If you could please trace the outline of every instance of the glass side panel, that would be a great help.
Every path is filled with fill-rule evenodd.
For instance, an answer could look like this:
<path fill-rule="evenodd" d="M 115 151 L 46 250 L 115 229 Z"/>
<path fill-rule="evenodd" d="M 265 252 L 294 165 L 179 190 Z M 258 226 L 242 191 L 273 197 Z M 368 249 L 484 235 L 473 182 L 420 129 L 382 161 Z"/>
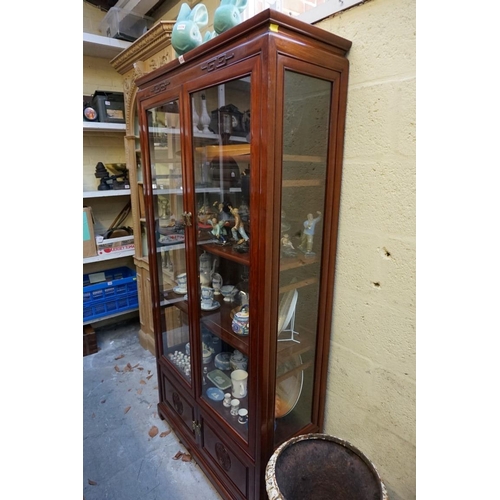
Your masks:
<path fill-rule="evenodd" d="M 135 245 L 140 248 L 140 254 L 142 258 L 147 259 L 148 255 L 147 232 L 146 224 L 145 205 L 143 182 L 142 155 L 140 147 L 139 120 L 136 112 L 134 116 L 134 144 L 136 179 L 137 186 L 138 206 L 140 226 L 140 235 L 135 235 Z"/>
<path fill-rule="evenodd" d="M 155 236 L 158 267 L 158 276 L 162 324 L 162 337 L 161 352 L 187 381 L 191 382 L 192 365 L 190 357 L 187 288 L 186 258 L 183 210 L 183 184 L 181 164 L 181 143 L 178 125 L 178 101 L 175 100 L 148 111 L 149 141 L 155 227 Z"/>
<path fill-rule="evenodd" d="M 200 293 L 200 310 L 202 397 L 210 407 L 229 423 L 244 440 L 248 441 L 249 398 L 247 392 L 252 390 L 249 375 L 249 343 L 252 337 L 250 317 L 251 310 L 249 292 L 249 254 L 251 234 L 250 219 L 250 77 L 244 77 L 191 94 L 191 100 L 194 130 L 193 145 L 194 170 L 198 231 L 197 252 Z"/>
<path fill-rule="evenodd" d="M 317 333 L 319 289 L 321 272 L 323 224 L 322 214 L 324 210 L 330 109 L 332 86 L 331 82 L 287 70 L 285 73 L 283 131 L 283 162 L 280 248 L 281 252 L 279 283 L 280 298 L 278 314 L 277 378 L 275 412 L 275 445 L 288 439 L 311 421 L 312 415 L 315 351 Z"/>

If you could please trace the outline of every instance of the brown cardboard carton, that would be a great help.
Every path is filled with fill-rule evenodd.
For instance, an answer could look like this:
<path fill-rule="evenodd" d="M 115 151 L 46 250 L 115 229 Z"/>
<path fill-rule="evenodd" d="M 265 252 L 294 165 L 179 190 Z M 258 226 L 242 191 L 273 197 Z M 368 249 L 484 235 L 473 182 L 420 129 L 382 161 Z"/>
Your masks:
<path fill-rule="evenodd" d="M 129 236 L 114 238 L 104 239 L 100 236 L 96 236 L 96 241 L 97 251 L 98 255 L 106 255 L 111 253 L 115 253 L 115 254 L 129 250 L 134 250 L 134 235 Z"/>
<path fill-rule="evenodd" d="M 96 246 L 94 230 L 94 221 L 92 211 L 90 207 L 83 207 L 83 258 L 97 256 L 97 251 Z"/>

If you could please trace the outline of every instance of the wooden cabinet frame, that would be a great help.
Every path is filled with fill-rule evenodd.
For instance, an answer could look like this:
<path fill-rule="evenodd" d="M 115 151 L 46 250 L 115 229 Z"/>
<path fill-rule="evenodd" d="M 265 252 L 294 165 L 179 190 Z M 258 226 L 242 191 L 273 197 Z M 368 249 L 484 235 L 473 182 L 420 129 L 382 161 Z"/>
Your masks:
<path fill-rule="evenodd" d="M 152 306 L 159 384 L 159 414 L 171 423 L 180 438 L 225 499 L 265 499 L 264 472 L 268 459 L 279 444 L 293 435 L 322 431 L 331 330 L 335 264 L 347 91 L 348 63 L 346 56 L 352 42 L 272 10 L 266 10 L 227 32 L 136 80 L 144 168 L 145 204 L 147 222 Z M 231 153 L 251 158 L 249 225 L 252 229 L 248 253 L 237 254 L 233 248 L 207 244 L 210 254 L 249 269 L 251 307 L 251 335 L 238 338 L 230 329 L 224 303 L 219 314 L 207 315 L 197 305 L 200 295 L 199 266 L 199 222 L 197 218 L 196 138 L 193 132 L 191 99 L 206 89 L 249 78 L 249 92 L 251 125 L 249 142 L 232 145 Z M 185 218 L 183 249 L 188 279 L 186 304 L 177 306 L 187 320 L 191 347 L 189 377 L 184 376 L 166 356 L 164 306 L 167 296 L 158 265 L 155 201 L 158 191 L 153 188 L 153 147 L 149 134 L 152 109 L 177 100 L 180 114 L 179 136 L 182 166 L 182 198 L 184 214 L 192 214 L 196 224 Z M 249 388 L 247 402 L 251 417 L 244 432 L 228 423 L 224 410 L 204 397 L 201 343 L 204 326 L 217 337 L 248 355 Z M 285 77 L 291 73 L 322 82 L 329 88 L 325 127 L 328 133 L 323 154 L 293 152 L 293 141 L 286 136 Z M 322 234 L 317 254 L 283 256 L 278 235 L 282 232 L 282 203 L 287 189 L 306 193 L 321 190 Z M 278 356 L 307 355 L 308 361 L 286 373 L 299 369 L 307 375 L 309 401 L 306 405 L 307 423 L 291 418 L 276 424 L 276 407 Z M 312 288 L 316 291 L 312 301 L 317 314 L 310 332 L 304 329 L 301 343 L 279 344 L 277 328 L 281 296 L 287 291 L 299 289 L 305 294 Z M 302 273 L 298 282 L 280 283 L 282 272 L 315 269 L 315 274 Z M 285 176 L 296 163 L 307 175 Z M 323 177 L 314 178 L 315 162 L 324 166 Z"/>

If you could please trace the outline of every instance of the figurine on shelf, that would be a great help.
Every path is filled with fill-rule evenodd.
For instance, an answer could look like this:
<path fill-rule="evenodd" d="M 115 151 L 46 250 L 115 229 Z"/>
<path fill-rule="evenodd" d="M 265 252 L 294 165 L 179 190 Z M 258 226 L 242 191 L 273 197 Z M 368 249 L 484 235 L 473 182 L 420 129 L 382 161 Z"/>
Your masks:
<path fill-rule="evenodd" d="M 301 238 L 301 243 L 298 248 L 307 255 L 316 255 L 312 250 L 313 242 L 313 238 L 315 230 L 315 226 L 320 220 L 322 215 L 321 212 L 317 211 L 318 217 L 314 218 L 311 212 L 307 216 L 307 220 L 303 222 L 304 227 L 303 232 Z"/>
<path fill-rule="evenodd" d="M 231 229 L 231 231 L 233 238 L 237 243 L 235 244 L 240 245 L 244 243 L 248 243 L 249 238 L 245 231 L 244 224 L 239 214 L 239 210 L 229 205 L 229 209 L 234 218 L 234 225 Z"/>
<path fill-rule="evenodd" d="M 216 238 L 220 244 L 224 245 L 228 243 L 227 237 L 227 233 L 224 227 L 225 223 L 225 220 L 217 221 L 217 217 L 213 217 L 212 219 L 208 219 L 207 222 L 212 226 L 212 230 L 210 231 Z"/>
<path fill-rule="evenodd" d="M 231 217 L 230 214 L 230 206 L 227 202 L 223 202 L 217 201 L 213 203 L 213 207 L 217 207 L 218 211 L 218 219 L 225 222 L 229 221 Z"/>
<path fill-rule="evenodd" d="M 281 239 L 281 247 L 282 253 L 284 256 L 288 256 L 292 257 L 297 255 L 296 254 L 295 248 L 289 238 L 289 233 L 284 233 Z"/>
<path fill-rule="evenodd" d="M 159 196 L 158 199 L 160 211 L 159 218 L 164 220 L 168 218 L 169 208 L 169 202 L 168 198 L 163 196 Z"/>

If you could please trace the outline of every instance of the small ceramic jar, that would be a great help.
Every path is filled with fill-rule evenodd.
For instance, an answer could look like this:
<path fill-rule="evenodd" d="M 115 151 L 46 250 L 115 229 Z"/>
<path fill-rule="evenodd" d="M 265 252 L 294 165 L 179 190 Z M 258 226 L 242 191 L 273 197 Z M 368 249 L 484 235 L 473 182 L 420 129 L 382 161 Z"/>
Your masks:
<path fill-rule="evenodd" d="M 212 355 L 211 351 L 207 349 L 203 349 L 203 364 L 208 364 L 210 363 L 212 359 Z"/>
<path fill-rule="evenodd" d="M 230 359 L 230 363 L 231 369 L 236 370 L 236 369 L 247 370 L 248 364 L 248 358 L 239 351 L 235 350 L 231 356 Z"/>
<path fill-rule="evenodd" d="M 241 424 L 246 424 L 248 420 L 248 410 L 243 408 L 240 408 L 238 412 L 238 422 Z"/>
<path fill-rule="evenodd" d="M 235 333 L 241 335 L 248 335 L 249 331 L 249 315 L 248 310 L 245 308 L 234 314 L 232 322 L 232 328 Z"/>
<path fill-rule="evenodd" d="M 231 403 L 231 410 L 230 412 L 232 416 L 238 416 L 239 407 L 240 401 L 237 399 L 232 399 L 230 405 Z"/>

